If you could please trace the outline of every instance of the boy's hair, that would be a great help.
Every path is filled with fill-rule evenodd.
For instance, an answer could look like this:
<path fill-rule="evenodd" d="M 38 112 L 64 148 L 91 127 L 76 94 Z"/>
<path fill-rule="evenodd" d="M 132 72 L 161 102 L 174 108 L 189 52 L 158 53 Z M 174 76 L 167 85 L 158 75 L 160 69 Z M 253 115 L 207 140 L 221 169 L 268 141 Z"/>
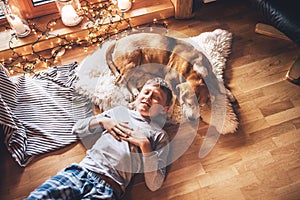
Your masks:
<path fill-rule="evenodd" d="M 167 83 L 164 79 L 157 77 L 155 78 L 150 79 L 144 84 L 146 85 L 150 85 L 157 86 L 164 91 L 167 97 L 166 104 L 168 107 L 171 103 L 172 99 L 173 94 L 172 96 L 172 91 Z"/>

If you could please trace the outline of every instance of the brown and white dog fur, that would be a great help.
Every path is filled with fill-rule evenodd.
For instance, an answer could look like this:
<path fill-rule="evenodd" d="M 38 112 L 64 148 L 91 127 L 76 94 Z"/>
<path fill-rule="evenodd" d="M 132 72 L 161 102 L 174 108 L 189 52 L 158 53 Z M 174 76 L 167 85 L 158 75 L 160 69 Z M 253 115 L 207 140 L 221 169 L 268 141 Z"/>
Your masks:
<path fill-rule="evenodd" d="M 138 89 L 133 81 L 129 82 L 129 80 L 134 73 L 129 73 L 130 71 L 139 66 L 146 65 L 154 65 L 151 69 L 151 74 L 155 74 L 160 76 L 164 76 L 165 80 L 169 83 L 172 88 L 173 92 L 177 97 L 184 111 L 185 118 L 192 120 L 200 117 L 199 113 L 195 112 L 195 106 L 207 104 L 213 92 L 219 92 L 218 84 L 211 84 L 210 91 L 206 85 L 218 80 L 212 71 L 212 68 L 206 56 L 197 50 L 189 43 L 179 39 L 158 34 L 150 33 L 140 33 L 130 35 L 118 40 L 107 49 L 106 56 L 107 63 L 116 77 L 116 84 L 127 85 L 128 89 L 135 95 L 137 95 Z M 158 64 L 165 66 L 164 69 L 155 66 Z M 193 102 L 192 97 L 195 96 L 198 102 Z"/>

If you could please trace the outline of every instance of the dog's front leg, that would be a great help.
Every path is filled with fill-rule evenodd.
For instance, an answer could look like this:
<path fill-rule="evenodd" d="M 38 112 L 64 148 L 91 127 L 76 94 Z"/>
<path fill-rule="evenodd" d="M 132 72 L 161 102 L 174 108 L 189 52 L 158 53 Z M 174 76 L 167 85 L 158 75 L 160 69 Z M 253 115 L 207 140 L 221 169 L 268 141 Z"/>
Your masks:
<path fill-rule="evenodd" d="M 132 95 L 132 99 L 131 99 L 132 101 L 135 100 L 135 99 L 138 95 L 139 94 L 139 90 L 137 88 L 136 84 L 136 80 L 133 79 L 132 81 L 132 79 L 127 82 L 127 87 L 129 91 Z"/>
<path fill-rule="evenodd" d="M 126 87 L 127 89 L 131 94 L 131 96 L 129 100 L 130 102 L 134 101 L 139 92 L 137 88 L 136 83 L 137 82 L 135 77 L 136 75 L 136 71 L 138 70 L 130 70 L 132 71 L 128 71 L 124 74 L 119 74 L 121 75 L 116 78 L 116 84 L 118 85 L 122 85 Z M 133 63 L 130 64 L 132 65 L 128 67 L 134 66 L 133 65 Z M 128 65 L 126 66 L 127 68 L 128 66 Z"/>

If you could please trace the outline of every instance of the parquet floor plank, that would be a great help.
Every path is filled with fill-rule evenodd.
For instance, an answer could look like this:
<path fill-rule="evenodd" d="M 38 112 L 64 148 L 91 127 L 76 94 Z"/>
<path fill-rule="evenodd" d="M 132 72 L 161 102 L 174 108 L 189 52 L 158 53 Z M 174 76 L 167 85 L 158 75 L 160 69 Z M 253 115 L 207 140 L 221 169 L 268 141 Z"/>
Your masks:
<path fill-rule="evenodd" d="M 191 143 L 186 138 L 195 131 L 189 125 L 185 125 L 181 135 L 175 139 L 171 151 L 171 158 L 175 157 L 188 144 L 189 148 L 176 160 L 168 167 L 168 174 L 162 187 L 154 193 L 146 188 L 142 174 L 137 175 L 128 188 L 124 200 L 155 200 L 159 199 L 194 200 L 220 200 L 228 199 L 251 200 L 255 199 L 274 200 L 295 200 L 300 198 L 300 87 L 284 80 L 285 74 L 291 65 L 300 54 L 300 47 L 289 41 L 268 37 L 254 32 L 256 23 L 262 20 L 258 12 L 247 1 L 231 0 L 220 0 L 207 4 L 203 4 L 196 0 L 195 17 L 188 20 L 167 19 L 169 29 L 178 31 L 188 36 L 195 36 L 207 31 L 212 31 L 217 28 L 226 29 L 233 34 L 232 46 L 224 74 L 224 80 L 238 101 L 235 107 L 239 117 L 240 125 L 238 130 L 235 134 L 221 135 L 210 153 L 201 160 L 198 155 L 200 148 L 203 143 L 208 126 L 203 123 L 199 126 L 195 137 Z M 60 150 L 40 157 L 24 169 L 17 166 L 8 153 L 4 146 L 0 144 L 0 169 L 1 173 L 0 184 L 0 199 L 7 200 L 22 199 L 45 180 L 69 164 L 80 161 L 85 156 L 85 147 L 80 143 L 76 143 Z M 76 60 L 80 62 L 98 46 L 86 53 L 79 49 L 66 52 L 59 62 L 64 64 Z"/>

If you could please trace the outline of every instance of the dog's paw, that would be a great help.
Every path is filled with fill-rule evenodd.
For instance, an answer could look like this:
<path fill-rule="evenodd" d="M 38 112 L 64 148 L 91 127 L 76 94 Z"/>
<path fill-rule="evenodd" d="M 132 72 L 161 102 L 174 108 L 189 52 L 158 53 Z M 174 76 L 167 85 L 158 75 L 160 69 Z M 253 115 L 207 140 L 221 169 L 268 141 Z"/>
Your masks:
<path fill-rule="evenodd" d="M 134 101 L 128 104 L 128 109 L 133 110 L 134 110 L 135 106 Z"/>
<path fill-rule="evenodd" d="M 119 86 L 121 85 L 122 80 L 122 76 L 123 75 L 119 74 L 115 77 L 117 78 L 114 80 L 114 85 Z"/>
<path fill-rule="evenodd" d="M 136 88 L 133 88 L 131 92 L 132 92 L 132 94 L 134 97 L 135 98 L 138 96 L 139 92 L 140 91 Z"/>
<path fill-rule="evenodd" d="M 123 94 L 125 98 L 124 98 L 126 102 L 130 103 L 134 101 L 135 101 L 136 96 L 135 98 L 134 94 L 133 96 L 131 92 L 125 92 L 125 95 L 123 92 Z"/>

